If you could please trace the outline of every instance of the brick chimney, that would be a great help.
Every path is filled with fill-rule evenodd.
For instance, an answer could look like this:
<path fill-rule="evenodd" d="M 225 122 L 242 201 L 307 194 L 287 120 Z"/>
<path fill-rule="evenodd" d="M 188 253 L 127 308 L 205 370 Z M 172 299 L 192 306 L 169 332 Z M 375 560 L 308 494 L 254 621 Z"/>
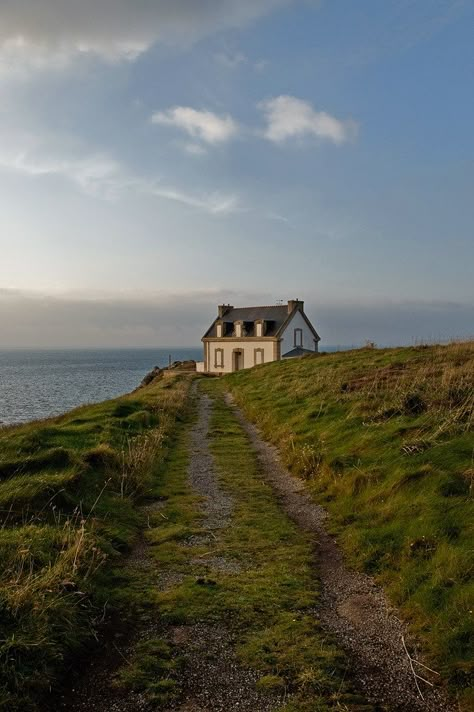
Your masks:
<path fill-rule="evenodd" d="M 304 301 L 300 301 L 297 299 L 293 300 L 289 300 L 288 303 L 288 314 L 290 314 L 294 311 L 296 310 L 303 311 L 304 305 Z"/>
<path fill-rule="evenodd" d="M 218 316 L 221 320 L 225 314 L 234 308 L 232 305 L 228 304 L 229 305 L 218 305 Z"/>

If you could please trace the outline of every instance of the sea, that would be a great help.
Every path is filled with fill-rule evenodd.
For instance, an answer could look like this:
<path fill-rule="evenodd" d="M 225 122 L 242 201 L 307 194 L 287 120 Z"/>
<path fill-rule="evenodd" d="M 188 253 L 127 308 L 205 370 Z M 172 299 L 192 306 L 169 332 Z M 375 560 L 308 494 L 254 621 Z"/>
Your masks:
<path fill-rule="evenodd" d="M 60 350 L 0 349 L 0 427 L 58 415 L 80 405 L 98 402 L 128 393 L 136 388 L 147 373 L 155 366 L 168 366 L 169 360 L 174 361 L 193 359 L 197 361 L 202 360 L 202 347 L 168 348 Z M 322 351 L 335 351 L 351 348 L 343 346 L 325 346 Z"/>
<path fill-rule="evenodd" d="M 30 421 L 60 414 L 82 404 L 99 402 L 130 392 L 138 386 L 145 375 L 155 366 L 165 367 L 170 361 L 193 359 L 202 361 L 202 347 L 190 348 L 56 350 L 0 349 L 0 426 Z"/>

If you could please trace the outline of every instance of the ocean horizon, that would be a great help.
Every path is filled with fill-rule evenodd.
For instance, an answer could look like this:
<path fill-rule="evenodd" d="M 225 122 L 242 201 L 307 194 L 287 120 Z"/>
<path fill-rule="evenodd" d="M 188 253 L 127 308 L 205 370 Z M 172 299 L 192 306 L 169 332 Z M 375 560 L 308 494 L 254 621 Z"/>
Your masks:
<path fill-rule="evenodd" d="M 145 375 L 156 366 L 165 367 L 171 361 L 193 359 L 197 361 L 203 358 L 202 347 L 120 348 L 57 348 L 51 349 L 19 347 L 1 347 L 0 352 L 0 425 L 10 425 L 59 415 L 81 405 L 98 402 L 120 396 L 137 388 Z M 350 348 L 345 346 L 326 346 L 322 351 L 334 351 Z"/>

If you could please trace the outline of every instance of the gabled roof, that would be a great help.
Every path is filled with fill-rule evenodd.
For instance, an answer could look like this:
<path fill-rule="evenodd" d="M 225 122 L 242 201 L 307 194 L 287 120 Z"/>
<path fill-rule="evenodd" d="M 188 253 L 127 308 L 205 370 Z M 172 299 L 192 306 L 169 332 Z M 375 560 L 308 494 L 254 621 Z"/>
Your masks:
<path fill-rule="evenodd" d="M 288 304 L 282 305 L 260 306 L 237 308 L 231 308 L 224 314 L 222 318 L 217 317 L 202 338 L 217 338 L 217 324 L 221 322 L 229 327 L 224 332 L 225 336 L 231 335 L 233 322 L 242 321 L 246 326 L 246 336 L 255 336 L 255 330 L 254 326 L 256 321 L 262 320 L 266 322 L 266 326 L 265 337 L 279 337 L 298 310 L 312 332 L 316 341 L 320 340 L 319 336 L 306 315 L 304 311 L 296 309 L 288 314 Z"/>
<path fill-rule="evenodd" d="M 288 308 L 286 304 L 285 305 L 267 306 L 261 306 L 238 308 L 233 308 L 224 314 L 222 319 L 216 318 L 206 333 L 203 338 L 210 338 L 217 337 L 217 331 L 216 326 L 218 322 L 231 323 L 238 321 L 248 322 L 250 328 L 251 324 L 251 330 L 247 329 L 247 336 L 253 335 L 254 321 L 263 320 L 267 322 L 267 329 L 265 335 L 269 337 L 276 336 L 280 329 L 288 318 Z"/>

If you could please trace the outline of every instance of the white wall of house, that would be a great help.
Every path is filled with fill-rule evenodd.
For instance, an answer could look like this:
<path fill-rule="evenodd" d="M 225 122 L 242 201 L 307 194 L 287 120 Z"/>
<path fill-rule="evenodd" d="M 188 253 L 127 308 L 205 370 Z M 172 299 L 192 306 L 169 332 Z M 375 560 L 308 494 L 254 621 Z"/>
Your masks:
<path fill-rule="evenodd" d="M 284 331 L 281 338 L 281 347 L 280 352 L 282 356 L 293 349 L 297 346 L 301 346 L 305 349 L 316 351 L 317 349 L 317 344 L 315 345 L 314 335 L 302 315 L 300 311 L 296 311 Z M 297 341 L 295 345 L 295 329 L 300 329 L 302 331 L 297 333 Z M 301 344 L 299 340 L 301 334 Z"/>
<path fill-rule="evenodd" d="M 209 373 L 229 373 L 233 371 L 233 354 L 234 350 L 239 349 L 243 351 L 243 368 L 248 368 L 256 365 L 255 356 L 256 358 L 255 350 L 258 349 L 262 350 L 257 354 L 257 364 L 261 363 L 262 351 L 263 349 L 263 363 L 274 361 L 274 342 L 270 341 L 226 340 L 217 340 L 215 341 L 207 342 L 208 351 L 209 355 L 208 360 L 207 369 Z M 218 356 L 217 363 L 221 364 L 221 352 L 223 356 L 223 365 L 215 366 L 216 362 L 216 349 L 222 349 Z"/>

